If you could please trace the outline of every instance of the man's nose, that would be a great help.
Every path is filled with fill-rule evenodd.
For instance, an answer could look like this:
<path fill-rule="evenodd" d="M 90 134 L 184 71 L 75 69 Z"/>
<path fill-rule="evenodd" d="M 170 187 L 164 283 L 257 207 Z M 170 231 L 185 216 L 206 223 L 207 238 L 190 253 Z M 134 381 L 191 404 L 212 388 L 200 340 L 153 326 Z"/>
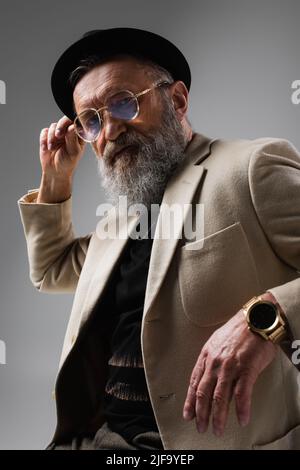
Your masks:
<path fill-rule="evenodd" d="M 100 147 L 101 154 L 103 154 L 105 146 L 108 141 L 115 141 L 121 134 L 127 130 L 126 123 L 124 120 L 117 119 L 112 117 L 109 113 L 106 113 L 104 118 L 102 122 L 102 130 L 100 136 L 99 149 Z"/>

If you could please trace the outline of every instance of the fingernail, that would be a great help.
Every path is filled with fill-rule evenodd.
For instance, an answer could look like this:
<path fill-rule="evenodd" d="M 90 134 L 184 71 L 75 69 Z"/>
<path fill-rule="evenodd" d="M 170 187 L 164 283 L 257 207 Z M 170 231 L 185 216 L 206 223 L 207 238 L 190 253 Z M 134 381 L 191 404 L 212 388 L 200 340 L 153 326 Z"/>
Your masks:
<path fill-rule="evenodd" d="M 57 129 L 56 130 L 56 134 L 61 134 L 62 130 L 59 128 Z"/>
<path fill-rule="evenodd" d="M 206 428 L 205 424 L 203 423 L 197 423 L 197 428 L 198 432 L 202 433 L 205 432 Z"/>
<path fill-rule="evenodd" d="M 247 417 L 241 416 L 239 420 L 241 426 L 244 427 L 248 424 L 248 420 Z"/>
<path fill-rule="evenodd" d="M 191 420 L 193 416 L 191 411 L 189 410 L 185 410 L 183 414 L 184 419 L 189 420 Z"/>
<path fill-rule="evenodd" d="M 49 150 L 52 150 L 53 148 L 53 144 L 49 144 L 48 146 Z"/>
<path fill-rule="evenodd" d="M 221 429 L 217 428 L 214 428 L 214 433 L 217 437 L 221 437 L 222 436 L 222 432 Z"/>

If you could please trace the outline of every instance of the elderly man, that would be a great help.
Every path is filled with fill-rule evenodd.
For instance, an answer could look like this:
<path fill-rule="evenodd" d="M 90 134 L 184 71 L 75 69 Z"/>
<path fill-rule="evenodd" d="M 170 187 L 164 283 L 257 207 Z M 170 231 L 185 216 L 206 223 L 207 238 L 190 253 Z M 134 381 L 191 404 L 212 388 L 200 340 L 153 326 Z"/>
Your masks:
<path fill-rule="evenodd" d="M 28 249 L 31 281 L 40 292 L 76 292 L 67 330 L 56 384 L 57 430 L 48 449 L 300 449 L 300 407 L 297 369 L 293 363 L 293 339 L 300 338 L 300 155 L 289 142 L 277 139 L 223 141 L 210 139 L 194 132 L 187 118 L 189 89 L 191 80 L 189 67 L 181 52 L 167 40 L 150 32 L 129 28 L 90 31 L 65 51 L 56 64 L 52 76 L 52 92 L 64 116 L 41 132 L 40 153 L 42 176 L 40 187 L 30 191 L 18 201 Z M 103 185 L 113 208 L 101 221 L 96 230 L 84 237 L 75 237 L 71 220 L 72 179 L 87 142 L 92 145 Z M 153 204 L 159 208 L 158 218 L 138 238 L 130 235 L 141 226 L 142 213 L 134 215 L 113 209 L 120 205 L 120 196 L 127 198 L 128 207 L 138 203 L 149 211 Z M 160 230 L 173 204 L 188 209 L 170 237 L 160 237 Z M 204 208 L 201 237 L 189 238 L 183 230 L 188 214 L 195 226 L 199 208 Z M 116 237 L 99 236 L 111 222 L 117 223 Z"/>

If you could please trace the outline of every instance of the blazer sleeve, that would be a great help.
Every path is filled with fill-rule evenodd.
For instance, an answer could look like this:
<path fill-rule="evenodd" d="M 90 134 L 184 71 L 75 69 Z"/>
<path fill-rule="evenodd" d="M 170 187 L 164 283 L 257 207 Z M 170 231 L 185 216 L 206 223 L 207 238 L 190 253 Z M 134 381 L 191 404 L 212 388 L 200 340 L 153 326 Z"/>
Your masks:
<path fill-rule="evenodd" d="M 76 238 L 74 234 L 72 222 L 72 196 L 63 202 L 57 203 L 36 203 L 38 189 L 33 190 L 29 190 L 27 194 L 21 197 L 18 201 L 18 205 L 27 245 L 28 258 L 29 262 L 29 273 L 30 279 L 34 286 L 40 291 L 51 293 L 69 293 L 75 291 L 88 248 L 92 233 L 82 237 Z"/>
<path fill-rule="evenodd" d="M 286 314 L 294 338 L 300 338 L 300 155 L 296 148 L 287 140 L 274 139 L 252 153 L 249 166 L 249 181 L 251 196 L 255 210 L 261 225 L 276 255 L 285 263 L 295 271 L 295 279 L 282 285 L 274 286 L 268 290 L 274 295 Z"/>

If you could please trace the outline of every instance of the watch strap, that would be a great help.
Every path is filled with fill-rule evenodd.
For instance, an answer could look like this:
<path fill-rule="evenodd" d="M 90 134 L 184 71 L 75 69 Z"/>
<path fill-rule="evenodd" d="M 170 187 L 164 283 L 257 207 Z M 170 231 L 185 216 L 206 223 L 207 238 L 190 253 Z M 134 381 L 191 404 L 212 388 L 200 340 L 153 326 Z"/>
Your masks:
<path fill-rule="evenodd" d="M 268 335 L 269 340 L 271 340 L 274 344 L 278 344 L 282 341 L 287 337 L 287 332 L 286 328 L 284 324 L 281 324 L 279 328 L 278 326 L 275 330 L 275 331 Z"/>

